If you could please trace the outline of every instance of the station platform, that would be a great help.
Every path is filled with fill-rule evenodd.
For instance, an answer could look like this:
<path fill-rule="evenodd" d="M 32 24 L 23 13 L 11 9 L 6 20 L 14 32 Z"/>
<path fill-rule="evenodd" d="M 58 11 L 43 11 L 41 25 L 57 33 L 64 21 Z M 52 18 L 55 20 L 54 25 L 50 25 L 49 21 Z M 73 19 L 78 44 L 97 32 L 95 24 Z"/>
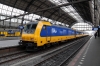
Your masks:
<path fill-rule="evenodd" d="M 68 65 L 69 66 L 100 66 L 100 37 L 96 37 L 96 40 L 94 36 L 93 35 L 90 39 L 79 52 L 72 60 Z"/>
<path fill-rule="evenodd" d="M 3 41 L 8 40 L 16 40 L 21 38 L 19 37 L 0 37 L 0 41 L 2 41 L 5 40 Z"/>
<path fill-rule="evenodd" d="M 0 49 L 3 48 L 9 47 L 18 46 L 19 44 L 17 43 L 21 40 L 19 39 L 15 39 L 17 40 L 6 40 L 0 41 Z"/>

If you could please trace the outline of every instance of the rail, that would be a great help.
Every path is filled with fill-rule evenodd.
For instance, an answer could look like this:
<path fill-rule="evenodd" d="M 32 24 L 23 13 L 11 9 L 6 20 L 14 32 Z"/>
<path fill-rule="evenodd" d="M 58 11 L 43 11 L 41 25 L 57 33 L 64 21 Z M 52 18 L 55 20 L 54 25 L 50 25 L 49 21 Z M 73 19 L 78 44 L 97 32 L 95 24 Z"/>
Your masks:
<path fill-rule="evenodd" d="M 58 53 L 54 54 L 54 53 L 49 57 L 42 61 L 34 65 L 35 66 L 62 66 L 66 63 L 65 62 L 68 63 L 68 62 L 75 54 L 76 53 L 77 53 L 82 46 L 88 41 L 90 37 L 88 37 L 83 39 L 82 39 L 79 41 L 75 43 L 71 44 L 69 45 L 71 46 L 66 46 L 66 47 L 60 50 L 59 51 Z M 67 65 L 68 64 L 66 64 L 66 65 Z"/>

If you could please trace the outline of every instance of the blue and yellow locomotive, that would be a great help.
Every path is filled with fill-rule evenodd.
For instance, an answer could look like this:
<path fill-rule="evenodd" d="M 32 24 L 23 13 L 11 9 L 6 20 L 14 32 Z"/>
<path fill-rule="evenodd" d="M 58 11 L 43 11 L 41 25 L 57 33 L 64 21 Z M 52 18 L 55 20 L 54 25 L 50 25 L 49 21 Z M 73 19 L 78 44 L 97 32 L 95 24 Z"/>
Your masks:
<path fill-rule="evenodd" d="M 43 46 L 53 43 L 63 41 L 73 39 L 78 37 L 87 36 L 82 33 L 83 32 L 76 31 L 72 29 L 66 27 L 54 25 L 53 26 L 50 22 L 41 20 L 42 21 L 35 22 L 31 22 L 27 24 L 24 28 L 21 38 L 20 42 L 18 43 L 22 46 L 29 47 L 34 47 L 32 48 L 37 47 Z"/>

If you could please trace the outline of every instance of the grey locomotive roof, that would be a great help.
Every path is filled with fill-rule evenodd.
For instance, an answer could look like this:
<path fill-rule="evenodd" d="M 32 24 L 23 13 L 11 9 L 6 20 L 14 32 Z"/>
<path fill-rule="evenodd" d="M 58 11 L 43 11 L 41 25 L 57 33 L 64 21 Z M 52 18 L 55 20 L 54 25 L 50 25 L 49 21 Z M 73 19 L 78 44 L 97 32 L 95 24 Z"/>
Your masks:
<path fill-rule="evenodd" d="M 26 24 L 38 24 L 38 21 L 33 21 L 35 22 L 30 22 Z"/>

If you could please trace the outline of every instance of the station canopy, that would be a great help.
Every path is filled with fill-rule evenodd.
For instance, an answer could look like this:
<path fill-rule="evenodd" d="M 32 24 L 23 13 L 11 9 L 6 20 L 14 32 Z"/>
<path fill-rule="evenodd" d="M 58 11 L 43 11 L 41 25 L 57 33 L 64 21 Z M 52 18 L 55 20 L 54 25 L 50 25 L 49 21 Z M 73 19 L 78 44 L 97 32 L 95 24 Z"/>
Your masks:
<path fill-rule="evenodd" d="M 87 0 L 0 0 L 0 3 L 3 4 L 4 4 L 11 7 L 19 9 L 24 11 L 23 15 L 25 13 L 35 14 L 51 19 L 55 21 L 57 21 L 70 25 L 77 22 L 86 21 L 84 20 L 91 22 L 92 22 L 91 14 L 90 12 L 89 1 Z M 64 4 L 67 6 L 62 5 Z M 14 16 L 16 16 L 15 14 Z"/>

